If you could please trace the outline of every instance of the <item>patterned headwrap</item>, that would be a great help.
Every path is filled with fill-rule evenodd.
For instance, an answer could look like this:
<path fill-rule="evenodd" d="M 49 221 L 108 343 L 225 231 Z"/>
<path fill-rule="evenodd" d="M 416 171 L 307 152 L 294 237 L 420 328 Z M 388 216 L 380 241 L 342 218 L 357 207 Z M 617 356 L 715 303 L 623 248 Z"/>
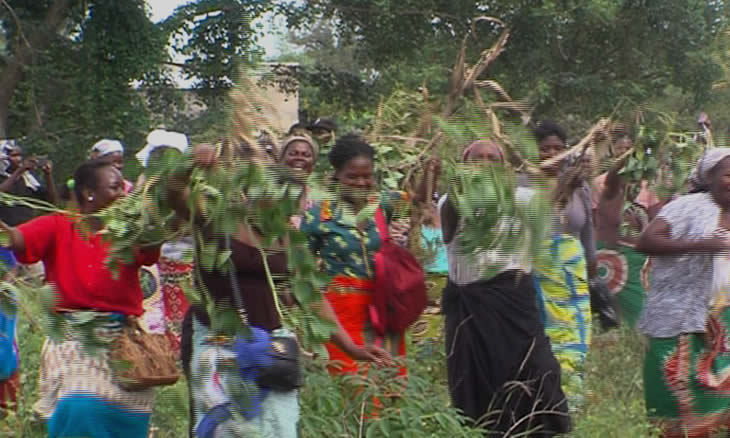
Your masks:
<path fill-rule="evenodd" d="M 296 141 L 301 141 L 305 142 L 309 144 L 312 150 L 313 161 L 316 162 L 318 158 L 319 152 L 319 146 L 317 142 L 310 137 L 300 132 L 296 134 L 285 138 L 281 145 L 281 148 L 279 156 L 280 163 L 283 159 L 289 146 Z"/>
<path fill-rule="evenodd" d="M 13 150 L 20 149 L 15 140 L 13 139 L 4 139 L 0 141 L 0 175 L 5 177 L 9 176 L 8 170 L 10 166 L 10 163 L 8 158 L 10 154 Z"/>
<path fill-rule="evenodd" d="M 5 158 L 13 151 L 18 150 L 22 151 L 21 147 L 17 144 L 16 140 L 12 139 L 4 139 L 0 141 L 0 151 Z"/>

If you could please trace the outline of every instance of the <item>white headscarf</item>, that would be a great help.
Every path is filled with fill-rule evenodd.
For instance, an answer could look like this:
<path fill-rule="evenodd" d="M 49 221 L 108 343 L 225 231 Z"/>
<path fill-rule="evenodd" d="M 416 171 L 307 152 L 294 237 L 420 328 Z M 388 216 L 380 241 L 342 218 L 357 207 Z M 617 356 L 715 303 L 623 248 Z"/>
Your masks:
<path fill-rule="evenodd" d="M 697 164 L 691 173 L 688 179 L 690 183 L 697 187 L 703 187 L 709 185 L 710 182 L 708 178 L 710 171 L 722 160 L 730 156 L 730 148 L 711 148 L 706 151 L 703 157 L 699 159 Z"/>
<path fill-rule="evenodd" d="M 147 137 L 147 144 L 135 156 L 142 165 L 142 166 L 147 167 L 150 155 L 156 149 L 160 147 L 168 147 L 176 149 L 183 153 L 185 153 L 189 146 L 187 135 L 181 133 L 159 129 L 156 129 L 149 133 Z"/>
<path fill-rule="evenodd" d="M 93 152 L 98 152 L 98 158 L 117 152 L 124 154 L 124 148 L 121 142 L 117 140 L 109 139 L 103 139 L 94 144 L 91 150 Z"/>

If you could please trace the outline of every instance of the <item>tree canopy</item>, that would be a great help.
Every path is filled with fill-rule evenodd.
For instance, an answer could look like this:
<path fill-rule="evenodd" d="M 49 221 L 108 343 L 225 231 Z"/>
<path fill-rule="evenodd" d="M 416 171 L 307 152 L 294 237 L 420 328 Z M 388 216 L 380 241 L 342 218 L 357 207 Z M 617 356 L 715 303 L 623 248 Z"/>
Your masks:
<path fill-rule="evenodd" d="M 324 18 L 334 22 L 339 44 L 354 44 L 359 64 L 378 73 L 361 76 L 361 83 L 380 94 L 399 86 L 412 89 L 425 83 L 433 93 L 443 92 L 448 72 L 463 37 L 479 16 L 497 17 L 511 29 L 510 41 L 504 53 L 486 74 L 497 81 L 515 97 L 527 99 L 534 105 L 536 114 L 566 120 L 577 117 L 587 121 L 609 113 L 624 100 L 639 104 L 663 95 L 670 85 L 681 93 L 691 95 L 695 108 L 710 99 L 712 84 L 722 74 L 713 58 L 714 41 L 727 21 L 728 7 L 723 1 L 702 0 L 686 1 L 616 0 L 566 1 L 426 0 L 311 0 L 287 9 L 290 25 L 303 30 L 316 29 L 317 20 Z M 493 22 L 481 22 L 474 25 L 475 31 L 469 47 L 473 55 L 491 44 L 503 27 Z M 372 105 L 372 99 L 360 102 L 361 106 Z"/>
<path fill-rule="evenodd" d="M 285 53 L 279 60 L 299 62 L 301 67 L 291 71 L 298 83 L 302 119 L 333 115 L 346 128 L 363 128 L 373 117 L 380 102 L 399 90 L 411 92 L 425 86 L 433 98 L 447 93 L 449 75 L 463 38 L 469 33 L 467 59 L 477 59 L 480 52 L 491 45 L 505 27 L 510 27 L 510 39 L 504 52 L 480 79 L 496 79 L 515 99 L 527 101 L 535 118 L 556 118 L 577 133 L 601 116 L 642 105 L 656 106 L 679 114 L 687 124 L 699 110 L 714 110 L 713 121 L 730 122 L 718 112 L 730 91 L 713 89 L 713 84 L 728 77 L 728 36 L 725 32 L 730 6 L 723 0 L 397 0 L 310 0 L 299 2 L 276 0 L 194 0 L 182 6 L 163 22 L 152 23 L 145 0 L 6 0 L 0 3 L 0 137 L 24 138 L 31 150 L 55 155 L 60 172 L 67 174 L 96 140 L 105 137 L 118 137 L 134 150 L 142 145 L 145 133 L 159 125 L 196 135 L 219 123 L 225 114 L 225 96 L 240 66 L 257 62 L 264 54 L 257 41 L 263 30 L 252 23 L 269 12 L 287 17 L 291 42 L 303 50 Z M 209 109 L 200 116 L 185 115 L 170 67 L 179 69 Z M 482 16 L 496 17 L 502 22 L 476 20 Z"/>
<path fill-rule="evenodd" d="M 179 115 L 180 96 L 174 92 L 175 85 L 169 67 L 174 65 L 173 55 L 180 54 L 186 59 L 180 65 L 188 78 L 195 77 L 194 88 L 212 109 L 234 79 L 234 73 L 241 63 L 255 58 L 255 30 L 251 25 L 251 18 L 263 13 L 268 3 L 242 0 L 200 0 L 182 6 L 162 23 L 152 23 L 145 0 L 48 0 L 7 0 L 0 5 L 0 33 L 5 44 L 0 46 L 0 137 L 24 139 L 23 143 L 32 151 L 53 154 L 60 172 L 67 175 L 85 156 L 92 144 L 102 138 L 118 138 L 133 150 L 140 148 L 148 131 L 154 126 L 190 122 Z"/>

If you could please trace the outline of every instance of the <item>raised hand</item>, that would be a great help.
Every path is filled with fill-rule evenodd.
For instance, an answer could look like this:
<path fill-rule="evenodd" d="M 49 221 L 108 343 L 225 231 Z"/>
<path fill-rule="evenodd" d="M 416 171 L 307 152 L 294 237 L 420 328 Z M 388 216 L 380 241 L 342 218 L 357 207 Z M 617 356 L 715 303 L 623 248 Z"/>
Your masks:
<path fill-rule="evenodd" d="M 48 159 L 41 167 L 42 172 L 46 175 L 51 175 L 51 174 L 53 170 L 53 163 L 49 160 Z"/>

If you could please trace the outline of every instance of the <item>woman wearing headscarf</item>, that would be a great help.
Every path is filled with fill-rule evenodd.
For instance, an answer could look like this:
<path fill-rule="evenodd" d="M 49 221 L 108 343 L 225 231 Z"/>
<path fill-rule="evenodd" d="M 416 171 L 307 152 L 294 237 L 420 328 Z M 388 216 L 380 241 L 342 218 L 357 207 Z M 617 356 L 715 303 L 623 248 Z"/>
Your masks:
<path fill-rule="evenodd" d="M 108 163 L 114 166 L 120 173 L 123 172 L 124 162 L 124 148 L 121 142 L 117 140 L 107 139 L 103 139 L 95 143 L 90 152 L 91 159 L 98 160 Z M 129 180 L 124 179 L 124 190 L 126 194 L 130 193 L 133 190 L 134 186 Z"/>
<path fill-rule="evenodd" d="M 465 253 L 459 240 L 465 226 L 454 198 L 446 194 L 439 202 L 441 223 L 448 260 L 448 283 L 443 292 L 442 304 L 445 320 L 445 341 L 447 357 L 448 382 L 452 403 L 477 424 L 500 436 L 508 432 L 515 435 L 531 430 L 530 436 L 550 436 L 567 432 L 570 428 L 568 405 L 561 387 L 561 371 L 542 325 L 535 285 L 529 262 L 523 253 L 505 255 L 494 250 L 473 254 Z M 506 164 L 501 147 L 492 141 L 480 141 L 471 144 L 463 154 L 464 161 L 487 166 Z M 535 192 L 531 189 L 517 186 L 515 196 L 519 203 L 528 203 Z M 493 277 L 484 277 L 486 269 L 497 272 Z"/>
<path fill-rule="evenodd" d="M 649 338 L 644 365 L 644 378 L 646 405 L 649 417 L 662 427 L 665 437 L 708 437 L 717 427 L 730 425 L 730 400 L 727 396 L 730 385 L 730 353 L 727 348 L 730 319 L 730 188 L 730 148 L 715 148 L 708 151 L 698 164 L 695 174 L 696 182 L 706 187 L 708 191 L 681 196 L 665 206 L 640 236 L 637 249 L 652 257 L 649 291 L 639 322 L 639 330 Z"/>
<path fill-rule="evenodd" d="M 294 170 L 299 173 L 302 180 L 306 181 L 310 176 L 317 161 L 319 154 L 319 144 L 302 131 L 295 131 L 295 134 L 285 138 L 281 145 L 278 160 L 279 163 Z M 313 195 L 309 186 L 305 185 L 303 194 L 301 200 L 301 212 L 305 211 L 311 207 L 314 202 Z M 291 218 L 292 226 L 299 228 L 301 221 L 301 214 Z"/>
<path fill-rule="evenodd" d="M 553 350 L 561 365 L 563 387 L 571 403 L 571 408 L 577 408 L 582 401 L 583 389 L 583 368 L 591 338 L 592 322 L 589 280 L 596 276 L 596 251 L 591 203 L 591 190 L 585 176 L 581 173 L 583 157 L 575 156 L 546 169 L 549 180 L 555 185 L 554 196 L 555 207 L 552 219 L 552 237 L 547 243 L 549 256 L 536 267 L 536 285 L 546 333 L 550 337 Z M 563 128 L 551 121 L 542 121 L 533 131 L 538 144 L 540 161 L 544 164 L 565 151 L 567 137 Z"/>
<path fill-rule="evenodd" d="M 181 341 L 181 333 L 183 320 L 189 307 L 189 303 L 185 296 L 184 289 L 192 286 L 192 275 L 193 269 L 192 252 L 194 244 L 192 237 L 188 235 L 173 241 L 165 242 L 161 247 L 161 255 L 157 265 L 161 287 L 162 296 L 159 302 L 161 306 L 161 321 L 148 321 L 151 329 L 158 325 L 162 331 L 166 334 L 173 348 L 179 352 Z M 145 170 L 154 176 L 154 166 L 158 165 L 163 156 L 186 154 L 189 144 L 187 136 L 181 133 L 157 129 L 148 134 L 146 144 L 135 156 Z M 137 182 L 137 187 L 143 187 L 148 174 L 142 173 Z"/>

